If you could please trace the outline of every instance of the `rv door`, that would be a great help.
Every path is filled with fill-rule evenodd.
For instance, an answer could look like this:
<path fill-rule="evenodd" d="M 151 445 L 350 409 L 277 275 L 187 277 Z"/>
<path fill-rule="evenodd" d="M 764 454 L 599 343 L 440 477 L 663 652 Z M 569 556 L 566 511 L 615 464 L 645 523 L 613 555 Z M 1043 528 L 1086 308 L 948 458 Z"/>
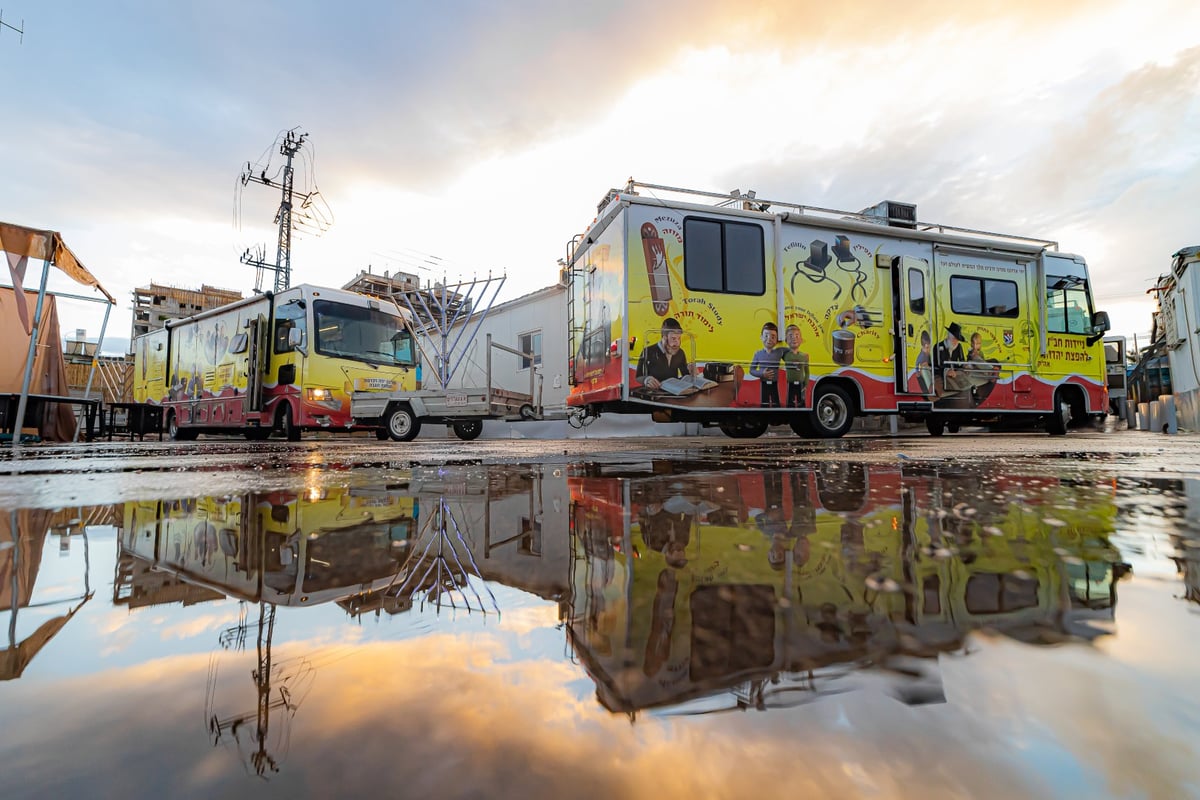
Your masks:
<path fill-rule="evenodd" d="M 244 404 L 244 415 L 261 410 L 262 406 L 262 332 L 263 327 L 260 318 L 256 316 L 246 322 L 244 331 L 247 337 L 247 353 L 246 362 L 247 380 Z"/>
<path fill-rule="evenodd" d="M 932 348 L 935 338 L 931 325 L 933 311 L 930 288 L 930 266 L 927 260 L 906 256 L 892 259 L 893 306 L 895 325 L 895 351 L 894 355 L 896 390 L 897 394 L 913 394 L 932 397 L 933 393 Z"/>

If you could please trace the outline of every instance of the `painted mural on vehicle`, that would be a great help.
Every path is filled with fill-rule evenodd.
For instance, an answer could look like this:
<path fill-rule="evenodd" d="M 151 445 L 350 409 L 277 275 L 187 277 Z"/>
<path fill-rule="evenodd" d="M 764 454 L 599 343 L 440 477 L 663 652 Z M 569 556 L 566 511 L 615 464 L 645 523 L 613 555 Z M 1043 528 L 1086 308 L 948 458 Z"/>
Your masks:
<path fill-rule="evenodd" d="M 1068 405 L 1078 420 L 1106 409 L 1103 352 L 1096 333 L 1107 317 L 1095 314 L 1084 261 L 1026 243 L 1008 248 L 949 246 L 932 235 L 903 234 L 888 226 L 806 221 L 795 215 L 770 215 L 758 210 L 643 203 L 628 195 L 624 207 L 581 248 L 584 267 L 573 272 L 573 289 L 590 315 L 598 312 L 587 296 L 602 297 L 606 318 L 619 321 L 622 306 L 628 313 L 627 339 L 614 328 L 604 329 L 610 344 L 588 376 L 576 371 L 571 403 L 579 407 L 618 399 L 611 362 L 623 358 L 621 401 L 702 419 L 730 418 L 719 413 L 767 411 L 779 422 L 791 413 L 803 429 L 827 413 L 820 400 L 832 396 L 846 412 L 836 428 L 816 427 L 820 435 L 841 435 L 854 413 L 920 413 L 930 417 L 999 412 L 1055 412 L 1058 404 Z M 610 242 L 614 231 L 624 231 L 624 265 Z"/>

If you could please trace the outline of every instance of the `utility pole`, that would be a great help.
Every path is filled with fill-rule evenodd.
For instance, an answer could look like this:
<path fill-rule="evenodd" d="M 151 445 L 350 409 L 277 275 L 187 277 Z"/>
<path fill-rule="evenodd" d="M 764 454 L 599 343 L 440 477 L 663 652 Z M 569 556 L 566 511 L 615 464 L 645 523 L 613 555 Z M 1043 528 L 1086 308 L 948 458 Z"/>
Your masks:
<path fill-rule="evenodd" d="M 243 187 L 251 182 L 274 188 L 281 188 L 282 199 L 274 221 L 278 224 L 277 251 L 274 265 L 267 263 L 263 249 L 252 255 L 248 249 L 240 259 L 243 263 L 258 269 L 255 287 L 256 292 L 261 291 L 263 276 L 268 269 L 275 272 L 274 289 L 275 293 L 290 287 L 291 281 L 291 269 L 290 256 L 293 225 L 293 210 L 295 204 L 293 159 L 308 137 L 306 133 L 297 133 L 297 129 L 287 130 L 279 151 L 286 159 L 281 178 L 277 181 L 267 176 L 265 167 L 256 175 L 248 161 L 240 178 Z M 305 208 L 315 194 L 316 190 L 299 196 L 300 207 Z"/>
<path fill-rule="evenodd" d="M 24 22 L 22 18 L 21 23 L 21 27 L 19 28 L 3 21 L 3 10 L 0 8 L 0 32 L 2 32 L 5 27 L 15 32 L 19 35 L 19 43 L 23 43 L 23 26 Z"/>

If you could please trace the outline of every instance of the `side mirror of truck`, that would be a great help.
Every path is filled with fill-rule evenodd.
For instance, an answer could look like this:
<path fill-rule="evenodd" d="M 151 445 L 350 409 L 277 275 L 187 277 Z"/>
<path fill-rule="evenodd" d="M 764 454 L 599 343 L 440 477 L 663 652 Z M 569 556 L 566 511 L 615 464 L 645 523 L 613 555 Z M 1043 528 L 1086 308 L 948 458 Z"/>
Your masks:
<path fill-rule="evenodd" d="M 1093 313 L 1091 318 L 1092 330 L 1092 335 L 1086 339 L 1086 345 L 1090 347 L 1102 338 L 1105 333 L 1110 330 L 1111 324 L 1107 312 L 1103 311 L 1098 311 Z"/>
<path fill-rule="evenodd" d="M 297 350 L 304 355 L 308 355 L 303 345 L 303 330 L 298 327 L 293 327 L 288 330 L 288 345 L 290 349 Z"/>

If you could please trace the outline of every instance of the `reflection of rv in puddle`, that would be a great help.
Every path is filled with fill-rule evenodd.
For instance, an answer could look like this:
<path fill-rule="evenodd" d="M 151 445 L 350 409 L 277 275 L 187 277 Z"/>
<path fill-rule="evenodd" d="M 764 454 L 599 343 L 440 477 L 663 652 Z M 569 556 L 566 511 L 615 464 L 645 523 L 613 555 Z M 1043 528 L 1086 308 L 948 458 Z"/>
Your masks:
<path fill-rule="evenodd" d="M 249 493 L 245 495 L 128 503 L 125 508 L 114 599 L 131 607 L 174 602 L 190 603 L 232 597 L 242 601 L 239 623 L 220 633 L 218 643 L 223 650 L 242 650 L 256 640 L 253 680 L 256 699 L 252 704 L 218 677 L 219 657 L 210 660 L 205 715 L 214 744 L 233 743 L 247 766 L 263 778 L 280 770 L 279 753 L 286 752 L 287 728 L 312 683 L 316 667 L 303 655 L 278 660 L 272 651 L 278 605 L 306 607 L 333 600 L 351 616 L 422 608 L 498 612 L 500 608 L 487 582 L 502 581 L 554 599 L 565 594 L 569 543 L 565 535 L 548 542 L 542 538 L 543 525 L 560 532 L 567 530 L 566 484 L 561 469 L 543 477 L 539 468 L 496 470 L 440 467 L 414 470 L 404 483 L 366 488 L 312 488 L 299 492 Z"/>
<path fill-rule="evenodd" d="M 401 569 L 420 508 L 413 497 L 401 491 L 378 491 L 333 488 L 300 493 L 280 492 L 127 503 L 121 542 L 123 556 L 136 556 L 160 572 L 172 573 L 191 584 L 240 599 L 283 605 L 313 605 L 387 583 Z"/>
<path fill-rule="evenodd" d="M 597 685 L 598 698 L 607 708 L 621 712 L 693 702 L 698 710 L 790 703 L 845 689 L 872 676 L 905 702 L 925 702 L 942 696 L 932 655 L 961 649 L 969 631 L 985 627 L 1024 641 L 1042 643 L 1101 635 L 1114 612 L 1115 582 L 1124 568 L 1109 541 L 1117 512 L 1110 496 L 1071 510 L 1056 480 L 1015 477 L 988 480 L 986 492 L 978 476 L 824 462 L 799 469 L 571 479 L 574 553 L 567 629 L 571 644 Z"/>

